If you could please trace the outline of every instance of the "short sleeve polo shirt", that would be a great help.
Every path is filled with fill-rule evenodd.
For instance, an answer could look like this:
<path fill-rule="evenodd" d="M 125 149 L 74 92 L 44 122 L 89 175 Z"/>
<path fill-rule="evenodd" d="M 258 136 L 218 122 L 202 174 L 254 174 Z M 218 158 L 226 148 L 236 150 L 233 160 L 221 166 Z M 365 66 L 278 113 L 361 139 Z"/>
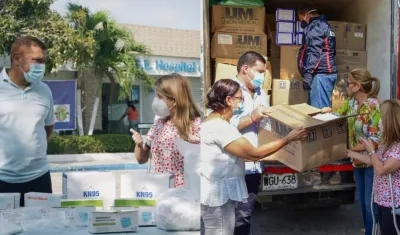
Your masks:
<path fill-rule="evenodd" d="M 55 120 L 54 115 L 54 105 L 51 91 L 45 83 L 41 82 L 23 89 L 14 84 L 10 79 L 5 68 L 0 75 L 0 180 L 9 183 L 22 183 L 31 181 L 45 174 L 49 169 L 49 164 L 47 160 L 47 135 L 45 130 L 45 126 L 53 125 Z"/>

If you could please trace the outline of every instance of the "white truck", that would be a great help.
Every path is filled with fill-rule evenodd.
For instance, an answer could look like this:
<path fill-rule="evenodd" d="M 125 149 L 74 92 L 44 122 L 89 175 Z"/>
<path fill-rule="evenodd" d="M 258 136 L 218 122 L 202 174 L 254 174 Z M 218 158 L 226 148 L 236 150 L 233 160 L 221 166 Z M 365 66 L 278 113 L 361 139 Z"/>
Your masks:
<path fill-rule="evenodd" d="M 367 65 L 368 70 L 381 81 L 380 99 L 400 98 L 399 61 L 398 53 L 399 41 L 399 14 L 400 0 L 263 0 L 267 13 L 274 13 L 277 8 L 295 8 L 304 3 L 313 4 L 322 12 L 328 16 L 328 20 L 352 22 L 366 24 L 366 49 L 368 54 Z M 340 162 L 329 164 L 307 172 L 297 172 L 277 162 L 265 164 L 261 188 L 259 195 L 259 201 L 264 206 L 269 207 L 282 204 L 292 206 L 322 205 L 338 206 L 355 202 L 355 185 L 353 181 L 353 168 L 349 160 L 345 160 Z M 201 0 L 201 7 L 202 15 L 201 22 L 202 26 L 201 33 L 201 55 L 204 96 L 212 85 L 211 69 L 213 65 L 210 52 L 211 38 L 211 6 L 208 0 Z M 284 178 L 287 183 L 292 181 L 293 185 L 281 185 Z"/>

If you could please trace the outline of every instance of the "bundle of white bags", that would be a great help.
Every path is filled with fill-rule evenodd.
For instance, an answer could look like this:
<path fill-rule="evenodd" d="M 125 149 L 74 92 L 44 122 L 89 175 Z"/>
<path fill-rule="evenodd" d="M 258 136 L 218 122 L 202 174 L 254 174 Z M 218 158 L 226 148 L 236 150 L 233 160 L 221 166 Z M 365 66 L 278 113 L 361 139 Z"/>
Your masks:
<path fill-rule="evenodd" d="M 187 231 L 200 230 L 200 217 L 201 213 L 200 202 L 200 177 L 199 173 L 200 153 L 200 144 L 191 144 L 182 140 L 177 138 L 175 139 L 175 143 L 178 147 L 179 152 L 184 156 L 184 188 L 171 188 L 160 196 L 157 201 L 155 216 L 155 223 L 158 228 L 169 231 Z"/>

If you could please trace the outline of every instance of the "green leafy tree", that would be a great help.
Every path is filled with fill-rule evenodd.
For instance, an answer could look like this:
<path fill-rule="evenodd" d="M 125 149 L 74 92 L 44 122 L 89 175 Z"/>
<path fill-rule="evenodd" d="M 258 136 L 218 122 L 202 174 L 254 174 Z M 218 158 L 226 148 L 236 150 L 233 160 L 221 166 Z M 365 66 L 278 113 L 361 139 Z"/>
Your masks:
<path fill-rule="evenodd" d="M 43 40 L 46 44 L 48 48 L 48 60 L 46 64 L 46 68 L 47 72 L 56 72 L 68 62 L 72 63 L 78 69 L 87 67 L 94 56 L 96 45 L 92 31 L 87 31 L 84 33 L 78 33 L 71 27 L 69 23 L 56 12 L 51 10 L 50 7 L 54 0 L 0 0 L 0 55 L 8 55 L 10 51 L 13 42 L 18 36 L 27 35 L 35 36 Z"/>
<path fill-rule="evenodd" d="M 126 98 L 130 93 L 133 84 L 136 78 L 149 86 L 153 85 L 153 78 L 145 72 L 138 64 L 135 55 L 138 54 L 148 54 L 149 50 L 143 45 L 135 41 L 131 31 L 117 24 L 108 13 L 104 11 L 90 12 L 88 8 L 69 2 L 67 18 L 74 27 L 81 35 L 85 35 L 89 32 L 94 32 L 94 39 L 97 45 L 90 65 L 94 68 L 98 78 L 101 79 L 105 77 L 109 79 L 111 86 L 111 101 L 116 101 L 115 93 L 116 83 L 119 83 L 121 90 L 119 98 Z M 98 96 L 100 92 L 101 86 L 98 87 Z"/>

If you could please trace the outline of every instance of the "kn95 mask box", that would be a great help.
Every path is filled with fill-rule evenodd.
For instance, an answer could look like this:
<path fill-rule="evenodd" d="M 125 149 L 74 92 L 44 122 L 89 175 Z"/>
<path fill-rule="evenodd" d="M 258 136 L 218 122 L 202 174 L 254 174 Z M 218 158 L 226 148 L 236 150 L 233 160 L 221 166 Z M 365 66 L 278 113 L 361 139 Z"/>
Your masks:
<path fill-rule="evenodd" d="M 116 197 L 116 180 L 115 176 L 113 172 L 63 172 L 63 195 L 68 199 L 102 199 L 104 209 L 108 209 L 113 205 L 113 201 Z"/>

